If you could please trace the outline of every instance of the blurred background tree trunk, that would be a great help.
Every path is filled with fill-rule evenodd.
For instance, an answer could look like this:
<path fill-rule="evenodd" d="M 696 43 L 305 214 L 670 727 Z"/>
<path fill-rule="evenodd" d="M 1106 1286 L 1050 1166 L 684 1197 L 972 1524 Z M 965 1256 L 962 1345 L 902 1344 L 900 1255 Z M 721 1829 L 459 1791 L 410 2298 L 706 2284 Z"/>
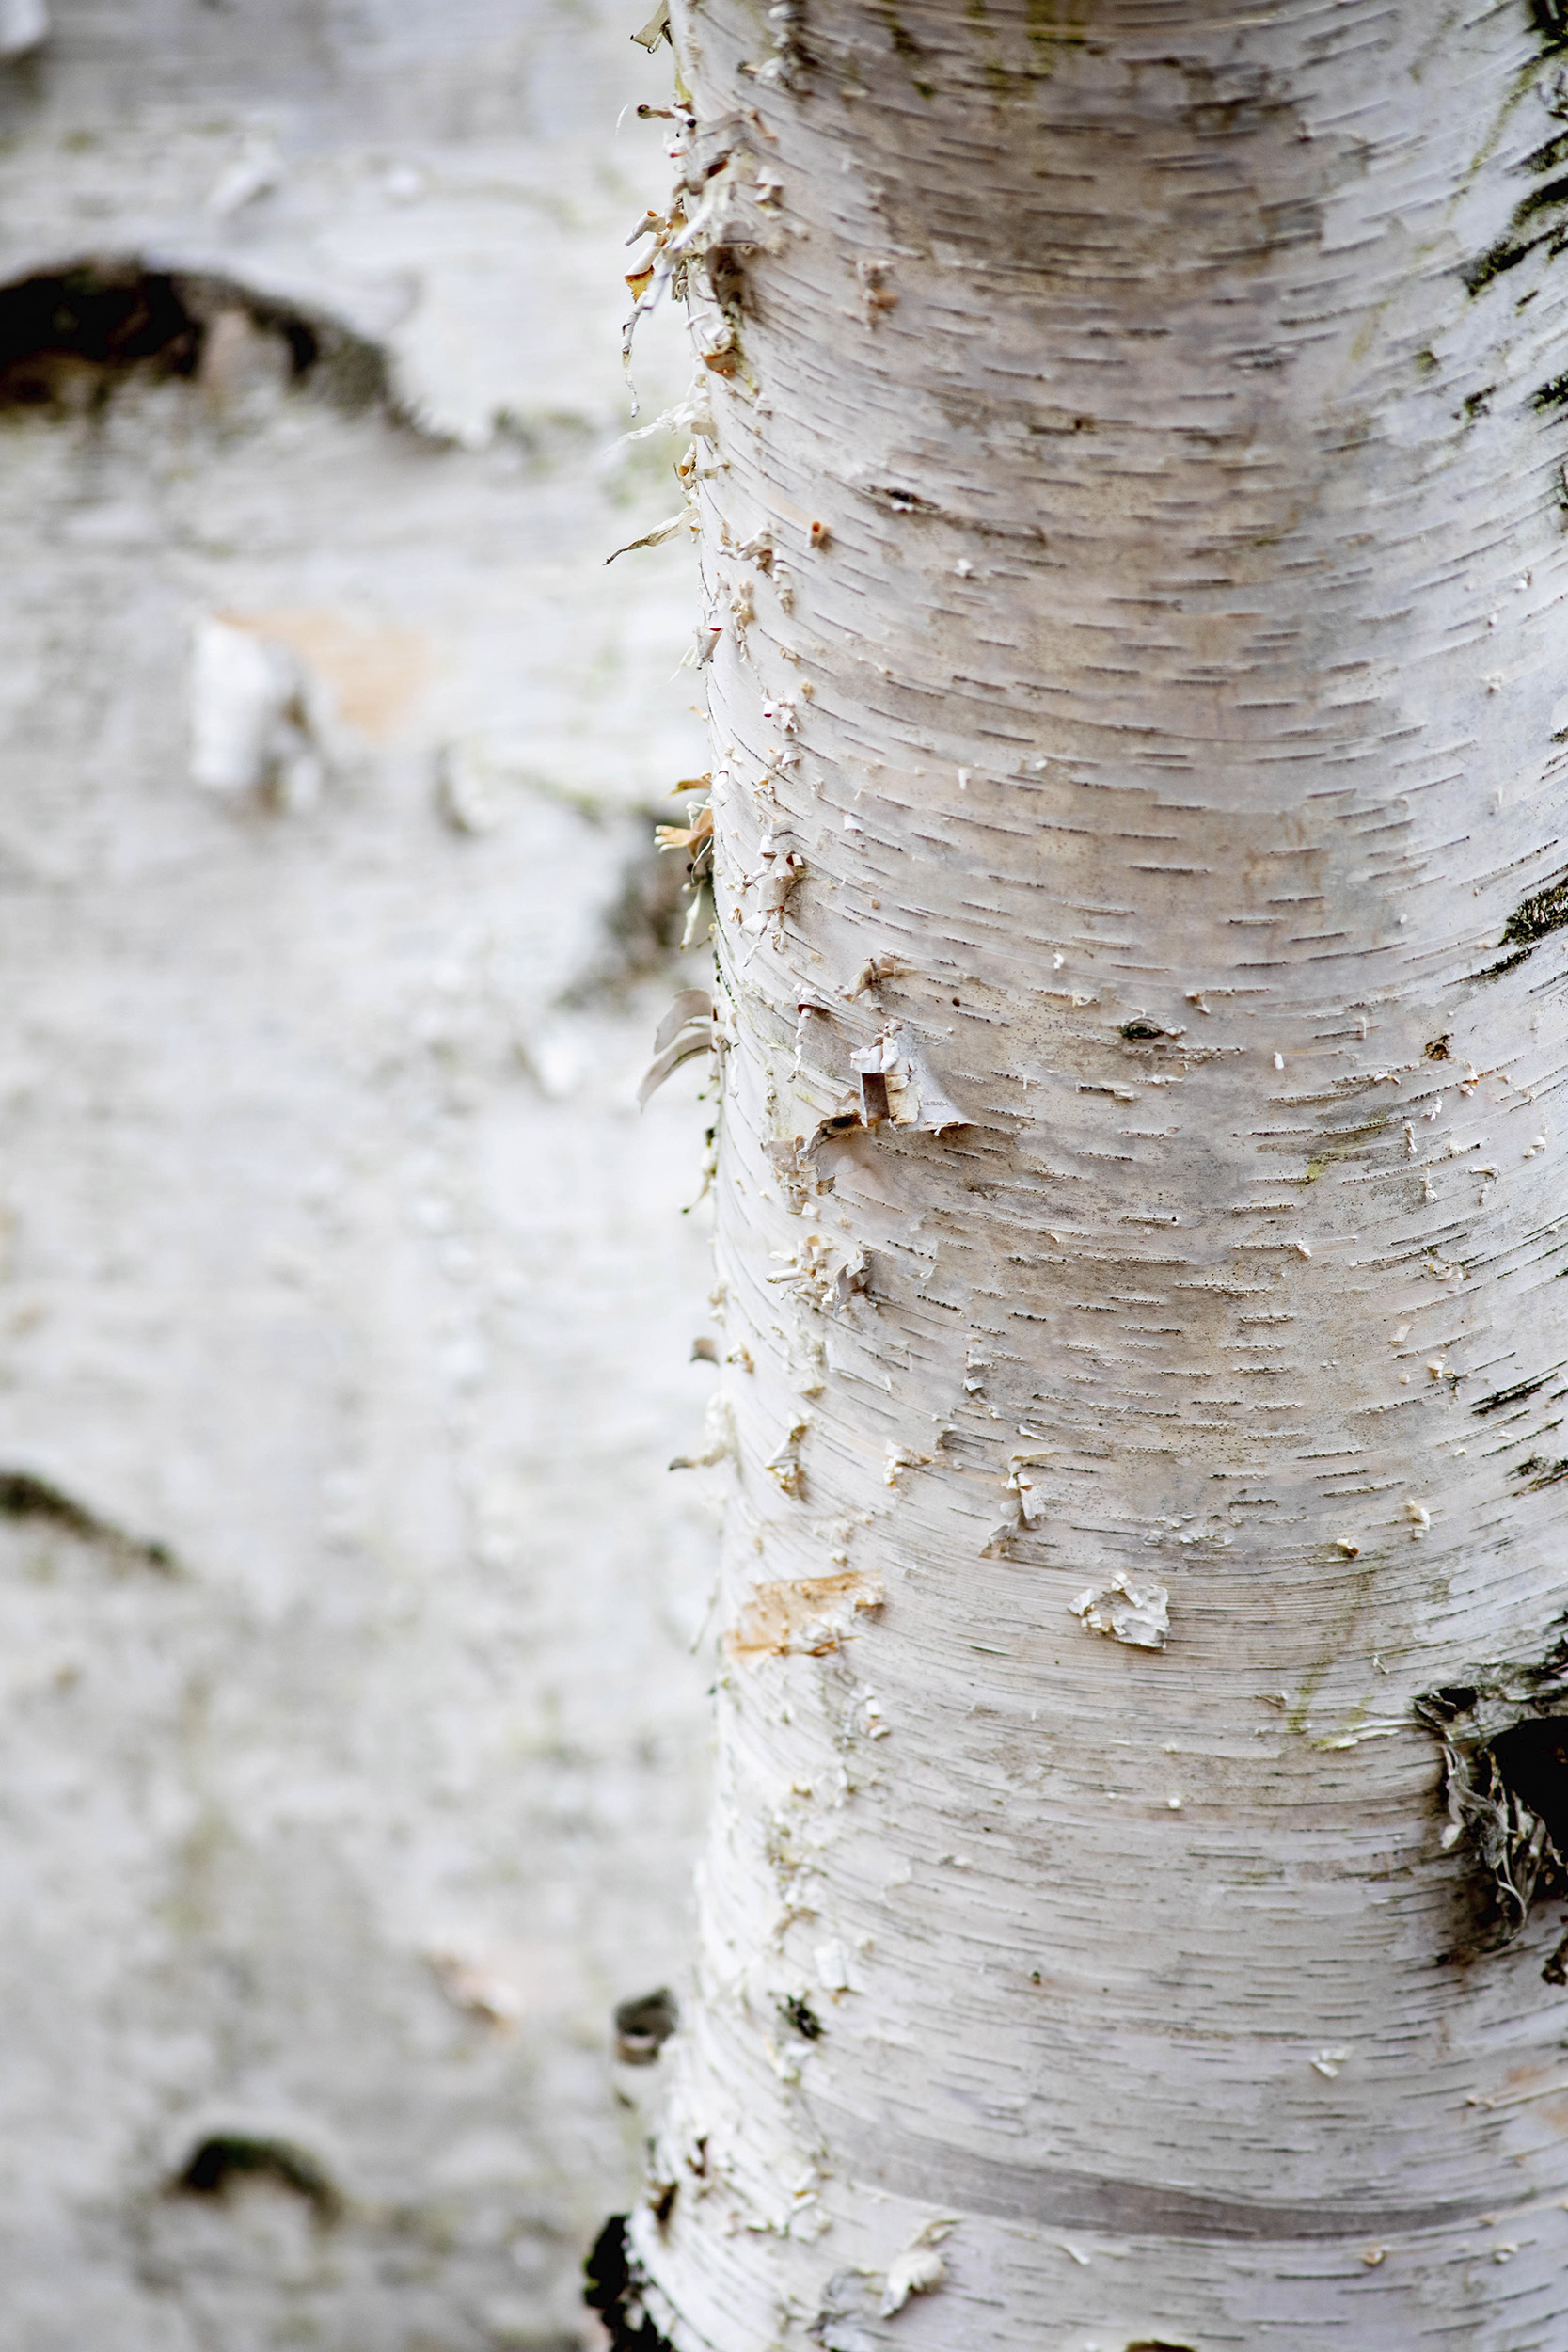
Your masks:
<path fill-rule="evenodd" d="M 49 40 L 0 69 L 0 2336 L 9 2352 L 254 2352 L 308 2342 L 342 2352 L 565 2352 L 596 2340 L 579 2274 L 610 2181 L 636 2174 L 635 2071 L 611 2066 L 611 2008 L 660 1985 L 679 1960 L 705 1756 L 702 1664 L 689 1653 L 712 1575 L 709 1518 L 665 1462 L 696 1440 L 714 1371 L 689 1357 L 707 1310 L 693 1072 L 638 1117 L 646 1035 L 674 983 L 678 874 L 650 837 L 667 787 L 703 765 L 689 674 L 689 559 L 673 545 L 603 564 L 678 505 L 671 432 L 630 444 L 617 361 L 628 232 L 661 168 L 657 126 L 615 120 L 648 75 L 613 11 L 488 0 L 56 0 Z M 655 337 L 639 354 L 649 403 L 678 398 L 689 365 Z"/>

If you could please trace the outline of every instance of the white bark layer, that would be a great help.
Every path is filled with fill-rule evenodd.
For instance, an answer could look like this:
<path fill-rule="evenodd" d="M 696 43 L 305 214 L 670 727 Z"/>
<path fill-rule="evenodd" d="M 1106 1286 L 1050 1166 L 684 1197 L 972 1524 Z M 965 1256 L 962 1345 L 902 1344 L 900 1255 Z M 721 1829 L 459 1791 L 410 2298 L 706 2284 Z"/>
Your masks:
<path fill-rule="evenodd" d="M 724 1094 L 718 1231 L 736 1438 L 719 1796 L 704 1882 L 703 1990 L 635 2236 L 659 2327 L 683 2348 L 1305 2346 L 1546 2348 L 1568 2325 L 1568 2014 L 1540 1977 L 1554 1924 L 1478 1957 L 1465 1851 L 1443 1847 L 1436 1752 L 1411 1703 L 1483 1659 L 1541 1660 L 1559 1628 L 1564 1266 L 1559 909 L 1564 722 L 1563 266 L 1548 255 L 1564 132 L 1550 7 L 1434 11 L 1424 0 L 1264 7 L 855 4 L 759 12 L 720 0 L 676 17 L 695 126 L 682 171 L 728 312 L 704 315 L 717 437 L 703 458 Z"/>

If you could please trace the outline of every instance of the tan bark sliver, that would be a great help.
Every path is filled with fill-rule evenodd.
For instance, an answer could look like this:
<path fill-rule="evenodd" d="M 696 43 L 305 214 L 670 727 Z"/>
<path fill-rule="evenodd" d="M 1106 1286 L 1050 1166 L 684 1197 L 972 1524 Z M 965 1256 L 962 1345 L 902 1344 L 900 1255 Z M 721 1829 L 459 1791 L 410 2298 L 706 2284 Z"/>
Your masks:
<path fill-rule="evenodd" d="M 1562 1702 L 1568 1209 L 1561 1126 L 1568 711 L 1568 23 L 1553 0 L 1458 12 L 1420 0 L 1282 0 L 1246 10 L 1183 0 L 818 0 L 676 5 L 678 262 L 697 336 L 702 655 L 711 723 L 720 1120 L 717 1245 L 730 1447 L 717 1792 L 703 1879 L 698 1997 L 673 2044 L 648 2200 L 629 2227 L 650 2324 L 678 2351 L 1127 2352 L 1128 2346 L 1556 2352 L 1568 2341 L 1568 2006 L 1544 1976 L 1560 1931 L 1545 1814 L 1499 1778 L 1498 1725 Z"/>

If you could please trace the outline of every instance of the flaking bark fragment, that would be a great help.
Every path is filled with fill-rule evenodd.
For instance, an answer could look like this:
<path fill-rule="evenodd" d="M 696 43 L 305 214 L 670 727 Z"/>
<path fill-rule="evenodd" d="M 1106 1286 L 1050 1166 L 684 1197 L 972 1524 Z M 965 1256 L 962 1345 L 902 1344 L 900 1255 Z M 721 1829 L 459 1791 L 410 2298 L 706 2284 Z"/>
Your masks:
<path fill-rule="evenodd" d="M 637 1100 L 641 1109 L 683 1062 L 713 1048 L 715 1009 L 710 991 L 690 989 L 679 993 L 659 1023 L 654 1039 L 655 1056 L 640 1084 Z"/>
<path fill-rule="evenodd" d="M 684 508 L 679 514 L 663 521 L 632 541 L 625 544 L 604 559 L 607 567 L 621 555 L 642 548 L 659 546 L 670 540 L 684 527 L 689 527 L 690 518 Z M 626 281 L 635 293 L 641 293 L 651 281 L 654 273 L 651 266 L 646 270 L 628 276 Z"/>
<path fill-rule="evenodd" d="M 661 41 L 671 40 L 671 11 L 668 0 L 660 0 L 660 5 L 657 7 L 644 24 L 629 36 L 633 42 L 642 47 L 651 55 L 657 50 Z"/>
<path fill-rule="evenodd" d="M 762 1466 L 784 1494 L 792 1499 L 798 1498 L 802 1490 L 803 1475 L 799 1454 L 800 1444 L 810 1427 L 810 1416 L 802 1416 L 792 1423 L 778 1446 Z"/>
<path fill-rule="evenodd" d="M 905 1024 L 893 1024 L 880 1030 L 869 1043 L 851 1052 L 850 1061 L 860 1090 L 860 1123 L 873 1131 L 884 1124 L 919 1133 L 937 1135 L 969 1123 L 932 1072 L 922 1047 Z"/>
<path fill-rule="evenodd" d="M 1069 1606 L 1086 1631 L 1098 1632 L 1128 1645 L 1149 1649 L 1164 1649 L 1169 1635 L 1168 1589 L 1153 1579 L 1134 1582 L 1119 1571 L 1107 1588 L 1086 1588 Z"/>
<path fill-rule="evenodd" d="M 943 2281 L 947 2265 L 937 2249 L 957 2225 L 955 2220 L 944 2218 L 927 2222 L 889 2265 L 879 2306 L 879 2316 L 890 2317 L 901 2311 L 911 2296 L 930 2293 Z"/>
<path fill-rule="evenodd" d="M 668 1465 L 670 1470 L 717 1467 L 724 1461 L 736 1459 L 736 1450 L 734 1422 L 728 1399 L 721 1389 L 710 1398 L 705 1420 L 705 1447 L 697 1454 L 674 1456 Z"/>

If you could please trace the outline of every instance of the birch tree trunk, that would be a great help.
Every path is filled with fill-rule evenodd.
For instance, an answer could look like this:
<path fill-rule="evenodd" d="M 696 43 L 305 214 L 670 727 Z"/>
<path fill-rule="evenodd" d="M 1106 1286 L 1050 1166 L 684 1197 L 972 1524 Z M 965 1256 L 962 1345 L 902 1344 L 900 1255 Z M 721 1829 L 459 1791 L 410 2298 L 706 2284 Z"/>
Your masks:
<path fill-rule="evenodd" d="M 624 2312 L 681 2351 L 1298 2346 L 1519 2352 L 1568 2343 L 1568 2007 L 1544 1975 L 1559 1928 L 1537 1896 L 1556 1888 L 1554 1772 L 1510 1779 L 1495 1739 L 1552 1713 L 1561 1684 L 1565 1252 L 1561 1130 L 1564 658 L 1568 13 L 1555 0 L 1461 10 L 1422 1 L 826 0 L 810 8 L 687 0 L 676 14 L 682 207 L 664 251 L 689 278 L 713 407 L 695 437 L 711 693 L 721 1099 L 718 1248 L 736 1482 L 728 1518 L 718 1795 L 703 1883 L 700 1998 L 678 2043 Z"/>

